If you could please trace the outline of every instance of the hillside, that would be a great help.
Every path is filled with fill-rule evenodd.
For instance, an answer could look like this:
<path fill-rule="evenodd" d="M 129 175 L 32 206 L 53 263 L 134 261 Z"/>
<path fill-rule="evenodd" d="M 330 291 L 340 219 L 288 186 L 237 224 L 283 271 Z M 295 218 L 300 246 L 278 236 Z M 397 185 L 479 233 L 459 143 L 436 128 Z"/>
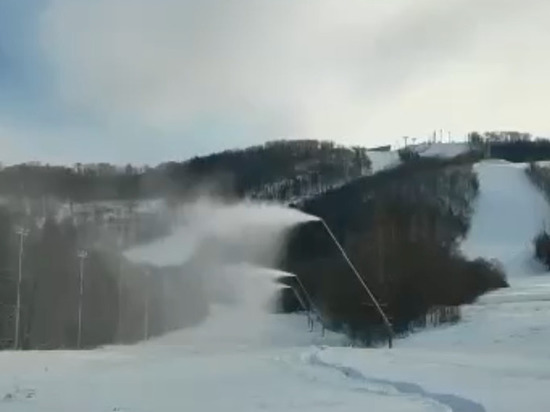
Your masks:
<path fill-rule="evenodd" d="M 132 165 L 121 167 L 103 163 L 86 165 L 76 164 L 72 167 L 51 166 L 32 163 L 9 166 L 0 170 L 0 196 L 5 199 L 11 197 L 37 199 L 50 198 L 70 202 L 82 202 L 114 200 L 135 200 L 157 198 L 181 198 L 206 189 L 214 189 L 221 194 L 240 197 L 261 197 L 265 199 L 285 200 L 301 194 L 316 193 L 369 173 L 371 164 L 365 148 L 357 147 L 350 148 L 326 141 L 306 140 L 276 141 L 244 149 L 227 151 L 183 161 L 162 163 L 154 167 L 136 167 Z"/>
<path fill-rule="evenodd" d="M 522 268 L 522 273 L 509 272 L 512 287 L 485 296 L 464 308 L 462 321 L 450 327 L 419 331 L 404 339 L 400 339 L 393 350 L 352 348 L 344 337 L 328 332 L 322 337 L 318 326 L 309 334 L 305 316 L 264 314 L 250 307 L 220 306 L 213 308 L 209 318 L 198 327 L 175 332 L 139 345 L 110 347 L 76 353 L 70 351 L 0 352 L 0 366 L 3 372 L 0 381 L 1 406 L 26 412 L 45 410 L 116 410 L 120 411 L 196 409 L 212 411 L 228 408 L 250 411 L 262 410 L 343 411 L 368 406 L 377 411 L 514 412 L 518 410 L 546 411 L 547 402 L 548 370 L 550 325 L 547 318 L 550 308 L 548 274 L 526 273 Z M 528 204 L 539 205 L 539 196 L 528 180 L 521 177 L 521 169 L 512 164 L 484 162 L 474 166 L 479 174 L 479 198 L 473 206 L 470 231 L 461 245 L 473 256 L 498 257 L 492 252 L 502 250 L 504 259 L 511 250 L 523 251 L 526 246 L 524 237 L 507 236 L 505 248 L 499 249 L 492 232 L 499 234 L 512 209 L 516 226 L 525 223 L 527 229 L 536 218 Z M 511 202 L 508 208 L 494 209 L 496 217 L 487 213 L 487 205 L 501 204 Z M 174 242 L 164 247 L 177 249 L 181 244 Z M 522 194 L 521 199 L 514 199 L 517 191 Z M 509 270 L 518 266 L 504 263 Z"/>
<path fill-rule="evenodd" d="M 179 327 L 192 325 L 206 315 L 208 303 L 194 264 L 185 261 L 186 253 L 199 253 L 193 244 L 204 235 L 188 228 L 198 222 L 215 221 L 207 203 L 197 207 L 203 212 L 186 217 L 186 210 L 194 207 L 191 200 L 206 193 L 214 193 L 225 202 L 235 202 L 240 198 L 293 203 L 306 212 L 326 219 L 352 256 L 360 261 L 362 271 L 391 310 L 401 333 L 405 333 L 413 322 L 435 306 L 460 304 L 487 290 L 505 284 L 487 263 L 463 263 L 453 255 L 454 243 L 467 231 L 472 202 L 476 194 L 476 179 L 467 156 L 452 157 L 465 149 L 463 145 L 438 145 L 431 149 L 436 159 L 426 155 L 404 164 L 398 152 L 347 148 L 327 142 L 293 141 L 272 143 L 242 150 L 226 152 L 143 170 L 127 167 L 121 171 L 106 165 L 96 168 L 79 165 L 73 169 L 33 165 L 17 166 L 0 171 L 0 189 L 7 191 L 2 223 L 6 229 L 0 242 L 0 253 L 10 270 L 0 274 L 4 304 L 0 309 L 0 339 L 5 348 L 11 344 L 16 285 L 14 275 L 18 243 L 15 228 L 22 225 L 31 231 L 24 243 L 22 341 L 25 348 L 55 348 L 75 345 L 77 283 L 74 274 L 78 267 L 77 252 L 83 248 L 91 251 L 85 267 L 93 276 L 85 277 L 84 286 L 88 291 L 84 314 L 95 313 L 94 325 L 83 338 L 86 347 L 119 341 L 130 342 L 143 338 L 141 317 L 147 310 L 151 335 L 161 334 Z M 326 277 L 317 276 L 313 295 L 328 312 L 339 313 L 331 322 L 334 329 L 352 325 L 351 330 L 363 332 L 377 327 L 378 319 L 356 318 L 361 298 L 347 301 L 352 306 L 331 308 L 342 292 L 358 293 L 354 282 L 336 280 L 346 269 L 323 233 L 315 239 L 291 239 L 288 256 L 261 264 L 297 272 L 306 282 L 319 264 L 328 272 Z M 454 295 L 441 296 L 441 284 L 418 294 L 403 305 L 399 296 L 407 290 L 421 290 L 428 277 L 441 270 L 456 279 L 484 271 L 489 278 L 479 279 L 466 288 L 457 287 Z M 235 261 L 250 258 L 250 244 L 233 243 L 224 245 L 226 255 Z M 204 301 L 201 305 L 187 307 L 178 301 L 176 291 L 184 285 L 188 286 L 181 294 L 184 302 Z M 214 242 L 201 250 L 205 260 L 221 247 Z M 146 184 L 135 193 L 125 184 L 149 183 L 156 180 L 152 193 Z M 297 303 L 285 293 L 282 303 L 286 310 L 294 310 Z M 330 296 L 323 296 L 323 282 L 338 282 Z M 263 228 L 249 230 L 252 239 L 271 234 Z M 215 239 L 224 223 L 220 220 L 210 235 Z M 182 245 L 174 253 L 167 251 L 174 240 Z M 226 216 L 238 226 L 244 215 Z M 395 259 L 404 249 L 410 252 L 407 259 Z M 170 314 L 185 311 L 190 315 L 174 319 Z M 59 185 L 58 174 L 63 175 L 67 185 Z M 405 263 L 418 256 L 419 265 Z M 318 258 L 321 250 L 327 251 L 322 262 Z M 258 241 L 258 255 L 266 255 Z M 48 329 L 41 327 L 45 322 L 56 326 Z M 16 186 L 18 180 L 35 182 Z M 73 193 L 71 184 L 76 184 L 80 191 Z M 16 187 L 30 191 L 11 192 Z M 56 310 L 46 310 L 54 301 Z M 55 260 L 45 260 L 44 256 L 55 256 Z M 113 184 L 122 191 L 112 191 Z M 244 230 L 234 227 L 235 234 Z M 69 198 L 56 198 L 62 193 Z"/>

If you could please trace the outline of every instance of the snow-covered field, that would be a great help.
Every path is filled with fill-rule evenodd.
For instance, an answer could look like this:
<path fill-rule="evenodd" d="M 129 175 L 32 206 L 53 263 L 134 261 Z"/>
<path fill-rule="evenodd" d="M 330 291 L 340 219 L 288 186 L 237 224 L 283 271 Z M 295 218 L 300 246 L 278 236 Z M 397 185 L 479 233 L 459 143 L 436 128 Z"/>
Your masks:
<path fill-rule="evenodd" d="M 249 310 L 214 310 L 210 318 L 197 328 L 180 331 L 146 343 L 79 352 L 0 352 L 0 411 L 207 411 L 336 411 L 367 410 L 371 411 L 544 412 L 550 409 L 550 278 L 529 257 L 530 243 L 550 209 L 523 174 L 522 166 L 499 162 L 483 162 L 477 165 L 481 189 L 471 232 L 463 245 L 464 252 L 470 257 L 481 256 L 500 259 L 511 280 L 511 288 L 491 293 L 463 310 L 464 320 L 457 325 L 425 331 L 398 341 L 394 350 L 347 348 L 342 337 L 332 334 L 322 337 L 319 330 L 308 332 L 305 318 L 298 315 L 269 315 Z"/>

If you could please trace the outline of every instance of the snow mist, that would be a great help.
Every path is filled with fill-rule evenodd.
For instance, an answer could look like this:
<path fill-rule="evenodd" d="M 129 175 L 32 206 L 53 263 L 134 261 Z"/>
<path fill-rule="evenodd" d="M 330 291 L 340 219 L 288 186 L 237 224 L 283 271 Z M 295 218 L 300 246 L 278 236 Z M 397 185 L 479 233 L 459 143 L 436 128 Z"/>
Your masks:
<path fill-rule="evenodd" d="M 126 255 L 131 261 L 157 266 L 181 266 L 184 276 L 199 276 L 204 287 L 205 297 L 210 305 L 210 317 L 200 328 L 213 321 L 212 317 L 223 317 L 225 322 L 240 323 L 239 335 L 243 335 L 243 324 L 247 324 L 250 333 L 259 333 L 268 313 L 272 312 L 274 299 L 280 288 L 276 283 L 274 273 L 280 276 L 282 272 L 270 270 L 278 262 L 288 233 L 294 226 L 317 218 L 287 207 L 271 203 L 248 201 L 229 203 L 210 197 L 202 197 L 184 205 L 178 210 L 174 230 L 168 237 L 128 251 Z M 227 319 L 227 312 L 232 312 L 233 320 Z M 229 336 L 217 336 L 222 342 Z"/>

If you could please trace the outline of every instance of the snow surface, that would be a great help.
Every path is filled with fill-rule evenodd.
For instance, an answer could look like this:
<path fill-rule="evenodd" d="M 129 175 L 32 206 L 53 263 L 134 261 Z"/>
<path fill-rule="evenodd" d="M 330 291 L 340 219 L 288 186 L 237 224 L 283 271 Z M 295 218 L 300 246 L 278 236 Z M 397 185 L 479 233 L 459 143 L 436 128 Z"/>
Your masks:
<path fill-rule="evenodd" d="M 485 161 L 477 164 L 476 169 L 480 182 L 481 189 L 476 210 L 471 223 L 471 230 L 462 246 L 463 253 L 470 258 L 483 257 L 500 261 L 511 282 L 516 278 L 532 274 L 541 273 L 543 270 L 539 264 L 533 260 L 533 239 L 544 227 L 545 223 L 549 216 L 549 207 L 543 195 L 530 182 L 525 172 L 526 164 L 514 164 L 503 161 Z"/>
<path fill-rule="evenodd" d="M 399 155 L 397 151 L 367 151 L 367 155 L 371 162 L 371 171 L 373 174 L 383 170 L 398 166 L 400 164 L 400 160 Z"/>
<path fill-rule="evenodd" d="M 363 382 L 384 382 L 405 390 L 438 399 L 455 411 L 493 412 L 533 411 L 542 412 L 550 410 L 550 398 L 547 391 L 550 386 L 550 279 L 543 280 L 524 279 L 521 287 L 504 290 L 488 295 L 475 304 L 465 308 L 463 321 L 454 326 L 421 332 L 399 341 L 395 350 L 379 350 L 375 351 L 332 348 L 316 353 L 322 362 L 341 372 L 349 368 L 348 374 Z M 524 294 L 520 299 L 516 299 L 518 294 Z"/>
<path fill-rule="evenodd" d="M 453 158 L 470 150 L 467 143 L 436 143 L 427 142 L 409 146 L 412 149 L 417 152 L 420 156 L 425 157 Z M 398 166 L 401 162 L 398 151 L 393 149 L 392 151 L 367 151 L 367 155 L 371 161 L 371 171 L 373 174 L 383 170 L 389 169 Z"/>
<path fill-rule="evenodd" d="M 247 411 L 368 411 L 544 412 L 550 410 L 550 277 L 530 260 L 528 254 L 532 240 L 549 208 L 524 175 L 523 166 L 499 162 L 482 162 L 477 167 L 481 183 L 479 200 L 463 250 L 470 257 L 482 256 L 500 259 L 513 282 L 511 287 L 487 295 L 463 309 L 463 321 L 454 326 L 423 331 L 397 341 L 394 349 L 347 348 L 342 337 L 332 333 L 322 336 L 319 327 L 308 333 L 305 316 L 296 315 L 269 315 L 248 307 L 213 307 L 211 315 L 202 325 L 133 346 L 114 346 L 92 351 L 20 352 L 0 352 L 0 410 L 24 412 L 37 411 L 215 411 L 224 410 Z"/>
<path fill-rule="evenodd" d="M 226 310 L 197 329 L 179 332 L 147 343 L 130 347 L 112 347 L 93 351 L 71 352 L 66 351 L 13 353 L 7 352 L 0 353 L 0 392 L 4 398 L 0 403 L 2 411 L 211 411 L 227 410 L 232 411 L 350 411 L 368 405 L 378 411 L 442 411 L 437 403 L 421 397 L 395 394 L 388 387 L 350 383 L 336 371 L 313 366 L 306 355 L 313 344 L 338 344 L 343 340 L 338 335 L 329 334 L 323 339 L 318 329 L 312 333 L 306 332 L 306 320 L 304 316 L 256 315 Z M 263 327 L 256 328 L 259 319 Z M 251 323 L 255 328 L 247 328 Z"/>
<path fill-rule="evenodd" d="M 458 143 L 430 143 L 423 147 L 417 152 L 423 157 L 429 157 L 452 158 L 458 156 L 469 151 L 469 145 L 466 143 Z"/>

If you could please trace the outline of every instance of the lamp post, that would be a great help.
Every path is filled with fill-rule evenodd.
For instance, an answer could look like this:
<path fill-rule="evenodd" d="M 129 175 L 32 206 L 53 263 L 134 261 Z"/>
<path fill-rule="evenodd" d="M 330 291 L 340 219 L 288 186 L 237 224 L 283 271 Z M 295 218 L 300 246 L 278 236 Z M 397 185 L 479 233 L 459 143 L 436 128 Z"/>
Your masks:
<path fill-rule="evenodd" d="M 117 302 L 118 300 L 117 309 L 117 339 L 119 342 L 122 341 L 122 316 L 123 310 L 122 306 L 123 296 L 123 268 L 124 262 L 122 253 L 123 249 L 123 245 L 122 238 L 119 237 L 117 244 L 118 248 L 118 257 L 117 255 L 118 263 L 118 271 L 117 294 Z"/>
<path fill-rule="evenodd" d="M 150 299 L 150 279 L 151 271 L 148 269 L 146 269 L 145 274 L 145 300 L 144 304 L 145 308 L 144 313 L 144 340 L 149 340 L 149 321 Z"/>
<path fill-rule="evenodd" d="M 78 315 L 78 320 L 77 343 L 77 348 L 80 349 L 82 340 L 81 341 L 82 335 L 82 313 L 83 303 L 84 281 L 84 261 L 88 256 L 88 252 L 84 250 L 81 250 L 76 254 L 80 261 L 79 270 L 79 292 Z"/>
<path fill-rule="evenodd" d="M 14 342 L 14 348 L 16 351 L 19 347 L 20 327 L 21 303 L 21 295 L 22 275 L 23 257 L 24 241 L 25 237 L 29 234 L 29 230 L 19 226 L 16 230 L 16 233 L 19 237 L 19 245 L 18 268 L 17 293 L 15 319 Z"/>

